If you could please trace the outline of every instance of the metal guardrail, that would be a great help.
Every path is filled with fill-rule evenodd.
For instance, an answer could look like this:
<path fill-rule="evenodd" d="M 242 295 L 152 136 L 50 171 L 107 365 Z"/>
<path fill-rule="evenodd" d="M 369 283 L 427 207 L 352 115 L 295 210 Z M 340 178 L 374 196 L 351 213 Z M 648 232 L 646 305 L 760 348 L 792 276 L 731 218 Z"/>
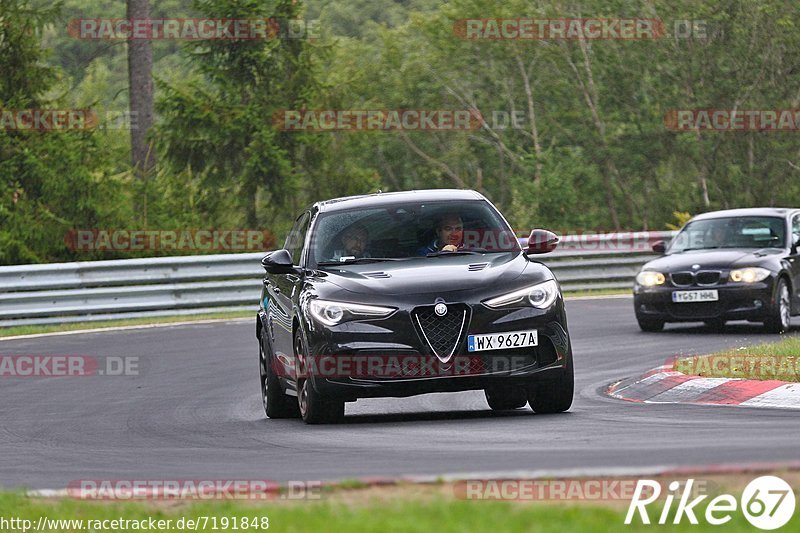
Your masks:
<path fill-rule="evenodd" d="M 263 253 L 169 257 L 0 267 L 0 326 L 40 324 L 207 313 L 211 312 L 256 310 L 264 271 L 259 263 Z M 674 237 L 674 232 L 644 232 L 638 233 L 567 236 L 562 239 L 559 249 L 538 259 L 552 269 L 565 290 L 624 289 L 631 286 L 633 278 L 642 264 L 655 256 L 649 249 L 653 241 Z"/>

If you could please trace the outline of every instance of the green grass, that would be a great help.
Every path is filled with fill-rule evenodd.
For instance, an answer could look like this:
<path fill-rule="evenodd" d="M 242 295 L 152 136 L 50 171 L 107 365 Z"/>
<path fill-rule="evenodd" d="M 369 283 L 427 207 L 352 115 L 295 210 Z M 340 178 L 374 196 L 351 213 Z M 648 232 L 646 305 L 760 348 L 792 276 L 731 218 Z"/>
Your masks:
<path fill-rule="evenodd" d="M 20 494 L 0 493 L 0 517 L 29 519 L 35 525 L 41 516 L 53 519 L 111 520 L 116 518 L 137 519 L 171 519 L 173 523 L 182 517 L 192 519 L 205 516 L 232 519 L 236 517 L 269 517 L 269 531 L 314 531 L 380 532 L 435 531 L 459 533 L 467 531 L 568 531 L 585 532 L 652 531 L 660 526 L 640 524 L 637 518 L 631 526 L 623 525 L 627 504 L 615 508 L 596 505 L 518 504 L 508 502 L 451 500 L 440 497 L 424 502 L 404 499 L 381 502 L 375 500 L 353 504 L 314 502 L 249 504 L 236 502 L 209 502 L 190 504 L 160 504 L 84 502 L 66 499 L 51 501 L 30 499 Z M 679 526 L 665 526 L 671 531 L 716 531 L 715 527 L 706 524 L 699 505 L 696 509 L 700 525 L 692 527 L 685 518 Z M 733 513 L 733 519 L 723 527 L 726 532 L 753 531 L 740 512 Z M 66 527 L 47 529 L 53 532 L 71 532 L 82 530 Z M 659 510 L 648 508 L 652 522 L 658 520 Z M 199 526 L 198 531 L 212 531 L 210 519 L 206 528 Z M 173 526 L 156 531 L 180 531 Z M 783 529 L 792 530 L 791 521 Z M 676 511 L 673 504 L 670 520 Z M 264 531 L 250 528 L 246 531 Z"/>
<path fill-rule="evenodd" d="M 778 342 L 761 344 L 732 350 L 727 350 L 707 355 L 682 358 L 675 361 L 672 369 L 691 375 L 699 375 L 705 377 L 738 378 L 800 382 L 800 337 L 788 337 Z"/>
<path fill-rule="evenodd" d="M 0 329 L 0 337 L 70 331 L 114 327 L 169 323 L 176 322 L 187 322 L 203 320 L 216 319 L 252 318 L 256 315 L 254 311 L 242 311 L 238 312 L 226 312 L 181 316 L 170 316 L 146 318 L 137 318 L 90 322 L 82 322 L 46 325 L 14 326 Z"/>

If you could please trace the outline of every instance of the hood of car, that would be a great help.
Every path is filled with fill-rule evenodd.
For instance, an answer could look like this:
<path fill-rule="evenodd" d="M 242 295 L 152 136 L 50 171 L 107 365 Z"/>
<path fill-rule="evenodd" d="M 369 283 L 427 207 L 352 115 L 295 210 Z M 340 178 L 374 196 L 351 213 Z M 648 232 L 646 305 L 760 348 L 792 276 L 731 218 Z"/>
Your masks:
<path fill-rule="evenodd" d="M 718 249 L 698 250 L 672 254 L 650 261 L 645 265 L 645 269 L 668 272 L 716 269 L 723 269 L 746 266 L 756 266 L 768 259 L 783 254 L 783 250 L 771 248 L 763 249 Z M 694 265 L 701 265 L 695 269 Z"/>
<path fill-rule="evenodd" d="M 326 268 L 326 281 L 348 291 L 363 294 L 387 295 L 435 293 L 473 289 L 477 286 L 492 287 L 501 287 L 519 277 L 530 262 L 520 253 L 496 253 L 480 255 L 462 255 L 414 258 L 408 260 L 379 262 Z"/>

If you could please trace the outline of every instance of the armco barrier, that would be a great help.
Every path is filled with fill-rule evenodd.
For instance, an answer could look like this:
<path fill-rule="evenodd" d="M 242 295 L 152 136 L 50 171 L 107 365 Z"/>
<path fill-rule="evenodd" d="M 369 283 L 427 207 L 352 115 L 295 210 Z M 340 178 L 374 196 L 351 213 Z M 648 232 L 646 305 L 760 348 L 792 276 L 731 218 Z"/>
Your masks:
<path fill-rule="evenodd" d="M 115 318 L 148 317 L 256 309 L 263 275 L 260 259 L 264 253 L 252 253 L 169 257 L 0 267 L 0 326 L 104 320 Z M 549 254 L 534 257 L 550 267 L 565 290 L 624 289 L 631 287 L 633 278 L 641 265 L 655 256 L 649 249 L 653 241 L 673 237 L 675 232 L 641 232 L 635 233 L 568 236 L 563 238 L 559 249 Z"/>

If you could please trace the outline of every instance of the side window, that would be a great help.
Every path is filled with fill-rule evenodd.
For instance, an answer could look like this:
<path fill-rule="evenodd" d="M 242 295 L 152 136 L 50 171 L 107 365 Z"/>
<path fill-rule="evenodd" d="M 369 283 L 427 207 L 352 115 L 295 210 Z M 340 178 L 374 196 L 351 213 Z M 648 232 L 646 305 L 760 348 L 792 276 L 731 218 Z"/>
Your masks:
<path fill-rule="evenodd" d="M 791 244 L 797 243 L 800 239 L 800 214 L 794 216 L 792 223 L 792 240 Z"/>
<path fill-rule="evenodd" d="M 287 237 L 284 247 L 291 254 L 293 263 L 295 265 L 300 265 L 303 247 L 307 231 L 309 226 L 310 216 L 309 212 L 305 212 L 299 216 L 294 226 Z"/>

